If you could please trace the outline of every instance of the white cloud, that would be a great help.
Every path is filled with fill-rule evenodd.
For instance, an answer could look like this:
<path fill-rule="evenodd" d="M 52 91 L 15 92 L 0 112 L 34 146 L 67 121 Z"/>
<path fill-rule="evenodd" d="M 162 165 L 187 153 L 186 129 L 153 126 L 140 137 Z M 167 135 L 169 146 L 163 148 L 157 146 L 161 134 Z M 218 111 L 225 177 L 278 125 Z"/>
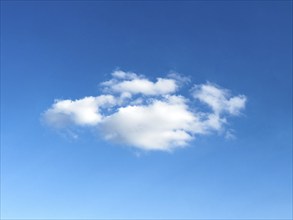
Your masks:
<path fill-rule="evenodd" d="M 191 133 L 193 133 L 193 124 L 197 123 L 196 116 L 189 111 L 187 106 L 184 102 L 183 98 L 179 97 L 168 97 L 163 101 L 156 100 L 147 105 L 121 107 L 115 114 L 106 117 L 101 124 L 101 129 L 104 133 L 107 139 L 121 142 L 147 150 L 168 150 L 175 147 L 185 146 L 189 140 L 193 138 Z"/>
<path fill-rule="evenodd" d="M 193 92 L 193 96 L 197 99 L 211 107 L 216 114 L 220 114 L 226 112 L 233 115 L 238 115 L 240 112 L 245 106 L 246 101 L 246 97 L 244 95 L 240 95 L 231 97 L 230 93 L 228 90 L 224 89 L 221 88 L 216 85 L 209 83 L 206 84 L 196 85 Z"/>
<path fill-rule="evenodd" d="M 77 100 L 74 101 L 70 100 L 56 100 L 52 107 L 45 112 L 44 115 L 45 120 L 51 125 L 58 127 L 62 127 L 66 126 L 71 123 L 78 125 L 95 125 L 101 121 L 103 116 L 100 113 L 100 107 L 112 106 L 116 103 L 115 98 L 111 95 L 103 95 L 96 97 L 92 97 L 92 96 Z"/>
<path fill-rule="evenodd" d="M 195 110 L 193 101 L 176 93 L 182 84 L 183 80 L 187 81 L 187 78 L 174 74 L 170 75 L 166 78 L 158 78 L 154 83 L 145 77 L 134 73 L 117 70 L 112 73 L 112 79 L 102 83 L 104 94 L 96 97 L 87 97 L 74 101 L 69 99 L 65 100 L 58 100 L 43 114 L 46 121 L 49 125 L 59 128 L 65 127 L 69 125 L 97 127 L 105 139 L 145 150 L 157 150 L 168 151 L 186 146 L 198 135 L 204 135 L 225 130 L 228 115 L 238 115 L 245 106 L 246 98 L 244 95 L 232 96 L 229 91 L 213 84 L 209 83 L 194 86 L 192 94 L 194 98 L 207 105 L 211 108 L 211 111 L 205 111 L 198 106 Z"/>
<path fill-rule="evenodd" d="M 132 72 L 126 72 L 119 70 L 114 71 L 111 75 L 115 78 L 124 79 L 135 79 L 139 77 L 138 75 Z"/>
<path fill-rule="evenodd" d="M 149 80 L 142 76 L 138 76 L 137 74 L 130 72 L 116 71 L 111 74 L 114 78 L 110 80 L 103 83 L 101 84 L 106 87 L 106 91 L 111 91 L 117 93 L 139 94 L 148 95 L 162 95 L 166 94 L 173 93 L 177 90 L 177 87 L 175 79 L 163 78 L 157 78 L 156 82 L 153 82 Z"/>

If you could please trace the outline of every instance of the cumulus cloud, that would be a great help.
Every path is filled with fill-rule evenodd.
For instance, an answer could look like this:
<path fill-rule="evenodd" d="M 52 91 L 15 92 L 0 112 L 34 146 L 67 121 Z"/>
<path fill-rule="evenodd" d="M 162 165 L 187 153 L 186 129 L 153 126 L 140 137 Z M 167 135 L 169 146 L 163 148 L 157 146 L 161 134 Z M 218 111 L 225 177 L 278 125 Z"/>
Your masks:
<path fill-rule="evenodd" d="M 112 115 L 106 117 L 104 121 L 101 124 L 102 131 L 104 131 L 106 139 L 120 141 L 133 146 L 138 146 L 144 149 L 152 150 L 156 149 L 165 150 L 186 145 L 188 141 L 192 139 L 193 125 L 197 122 L 196 118 L 189 110 L 182 97 L 173 96 L 167 97 L 163 100 L 155 100 L 146 105 L 131 105 L 119 108 L 117 112 Z"/>
<path fill-rule="evenodd" d="M 63 127 L 69 124 L 69 123 L 73 123 L 77 125 L 95 125 L 101 121 L 103 117 L 99 109 L 108 106 L 113 106 L 116 102 L 114 96 L 110 95 L 100 95 L 102 96 L 95 97 L 89 96 L 91 97 L 86 97 L 81 99 L 72 101 L 73 100 L 56 100 L 52 107 L 45 112 L 44 116 L 46 121 L 51 125 L 57 127 Z"/>
<path fill-rule="evenodd" d="M 246 101 L 246 97 L 244 95 L 232 96 L 228 90 L 220 88 L 220 87 L 214 84 L 212 84 L 208 82 L 209 83 L 199 85 L 195 85 L 194 88 L 193 96 L 197 99 L 206 104 L 210 106 L 216 114 L 218 114 L 226 112 L 233 115 L 238 115 L 240 112 L 245 106 Z"/>
<path fill-rule="evenodd" d="M 230 91 L 208 82 L 203 84 L 193 86 L 191 94 L 192 98 L 181 96 L 178 92 L 181 86 L 191 79 L 173 73 L 164 78 L 157 78 L 153 81 L 144 76 L 131 72 L 126 72 L 118 70 L 113 72 L 110 80 L 101 83 L 104 94 L 95 97 L 91 96 L 76 100 L 55 100 L 55 102 L 43 115 L 46 122 L 50 125 L 58 128 L 62 128 L 72 125 L 97 128 L 103 137 L 107 140 L 145 150 L 156 150 L 169 151 L 187 146 L 196 136 L 209 134 L 225 130 L 228 116 L 237 116 L 245 108 L 246 98 L 244 95 L 232 96 Z M 210 110 L 202 109 L 198 106 L 194 107 L 195 99 L 208 106 Z"/>
<path fill-rule="evenodd" d="M 177 90 L 177 85 L 175 80 L 170 78 L 164 79 L 166 78 L 157 78 L 155 82 L 153 82 L 146 78 L 142 76 L 138 76 L 137 74 L 130 72 L 116 71 L 112 73 L 113 79 L 112 79 L 101 84 L 106 87 L 107 91 L 110 91 L 115 93 L 141 94 L 150 96 L 151 95 L 161 95 L 173 93 Z"/>

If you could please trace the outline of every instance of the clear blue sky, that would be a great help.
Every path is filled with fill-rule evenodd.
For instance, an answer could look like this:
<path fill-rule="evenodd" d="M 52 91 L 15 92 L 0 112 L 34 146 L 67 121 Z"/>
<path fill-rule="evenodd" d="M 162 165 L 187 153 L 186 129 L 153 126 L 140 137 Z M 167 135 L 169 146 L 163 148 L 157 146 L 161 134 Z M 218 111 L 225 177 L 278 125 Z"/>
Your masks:
<path fill-rule="evenodd" d="M 109 1 L 1 1 L 1 219 L 84 218 L 217 218 L 227 219 L 254 218 L 273 219 L 292 218 L 292 1 L 286 1 L 179 1 L 141 1 L 131 2 Z M 41 121 L 41 114 L 52 105 L 54 99 L 77 99 L 90 95 L 99 95 L 99 83 L 109 79 L 109 74 L 117 68 L 140 73 L 151 78 L 165 75 L 173 70 L 191 77 L 194 83 L 214 82 L 238 94 L 245 94 L 248 99 L 243 115 L 228 121 L 234 131 L 237 139 L 227 140 L 221 135 L 202 136 L 193 141 L 188 148 L 176 150 L 172 153 L 160 152 L 148 152 L 138 157 L 130 148 L 107 142 L 88 131 L 80 131 L 80 138 L 74 140 L 44 125 Z"/>

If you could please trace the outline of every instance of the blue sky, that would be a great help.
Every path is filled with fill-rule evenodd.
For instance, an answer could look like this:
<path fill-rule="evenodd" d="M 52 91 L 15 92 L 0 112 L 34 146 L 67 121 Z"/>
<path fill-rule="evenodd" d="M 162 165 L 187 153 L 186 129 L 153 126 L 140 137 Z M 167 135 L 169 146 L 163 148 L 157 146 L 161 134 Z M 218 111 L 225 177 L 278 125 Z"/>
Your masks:
<path fill-rule="evenodd" d="M 207 1 L 169 1 L 104 2 L 100 1 L 1 1 L 1 219 L 43 219 L 134 218 L 253 219 L 292 219 L 292 1 Z M 166 78 L 172 71 L 190 78 L 189 86 L 183 86 L 178 93 L 186 97 L 195 96 L 190 89 L 193 85 L 205 85 L 209 82 L 231 91 L 231 98 L 244 94 L 247 100 L 238 117 L 227 117 L 228 121 L 222 129 L 233 132 L 235 138 L 226 139 L 223 132 L 215 131 L 206 135 L 197 135 L 183 147 L 169 152 L 158 150 L 143 150 L 141 146 L 131 147 L 118 141 L 108 141 L 94 128 L 72 125 L 68 128 L 59 129 L 44 122 L 43 114 L 51 108 L 55 100 L 80 100 L 87 96 L 95 97 L 104 93 L 100 83 L 110 80 L 115 69 L 144 75 L 144 79 L 155 82 L 157 77 Z M 205 111 L 207 106 L 200 106 L 200 111 Z M 72 132 L 79 138 L 72 138 Z"/>

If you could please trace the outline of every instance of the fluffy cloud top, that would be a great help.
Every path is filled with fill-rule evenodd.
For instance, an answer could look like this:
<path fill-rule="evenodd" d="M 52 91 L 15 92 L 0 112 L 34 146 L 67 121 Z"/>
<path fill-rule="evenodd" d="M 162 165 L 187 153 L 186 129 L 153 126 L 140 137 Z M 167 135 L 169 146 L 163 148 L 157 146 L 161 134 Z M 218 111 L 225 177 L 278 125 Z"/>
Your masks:
<path fill-rule="evenodd" d="M 71 125 L 93 127 L 97 127 L 105 139 L 145 150 L 157 150 L 168 151 L 185 146 L 198 135 L 202 135 L 225 130 L 225 125 L 229 116 L 236 116 L 245 108 L 246 98 L 244 95 L 232 96 L 229 91 L 214 84 L 208 83 L 193 86 L 191 92 L 193 99 L 176 94 L 182 84 L 182 77 L 173 73 L 165 78 L 157 78 L 154 82 L 143 76 L 135 73 L 118 70 L 112 73 L 112 78 L 108 81 L 101 83 L 105 94 L 94 97 L 91 96 L 76 100 L 56 100 L 52 107 L 45 111 L 43 115 L 46 122 L 50 125 L 59 128 L 63 128 Z M 194 99 L 208 106 L 211 110 L 205 111 L 194 110 Z"/>
<path fill-rule="evenodd" d="M 229 91 L 225 89 L 222 89 L 216 85 L 210 84 L 212 83 L 206 83 L 208 84 L 196 85 L 194 88 L 193 96 L 198 99 L 202 102 L 205 103 L 211 107 L 215 113 L 219 114 L 225 112 L 227 112 L 233 115 L 238 115 L 240 112 L 245 106 L 246 101 L 246 97 L 244 95 L 234 96 L 232 97 Z"/>
<path fill-rule="evenodd" d="M 79 125 L 89 125 L 93 126 L 102 121 L 103 116 L 100 112 L 100 108 L 108 106 L 113 106 L 116 102 L 115 97 L 111 95 L 102 95 L 95 97 L 85 97 L 85 98 L 73 101 L 71 100 L 55 100 L 55 102 L 51 108 L 45 112 L 44 116 L 46 121 L 51 125 L 57 127 L 63 127 L 69 124 L 69 123 L 73 123 Z"/>
<path fill-rule="evenodd" d="M 173 93 L 176 91 L 177 87 L 176 80 L 172 79 L 157 78 L 156 82 L 153 82 L 149 80 L 142 76 L 138 76 L 137 74 L 129 72 L 117 71 L 116 71 L 112 73 L 113 79 L 112 79 L 101 84 L 104 86 L 110 91 L 116 93 L 140 94 L 147 95 L 163 95 Z"/>

